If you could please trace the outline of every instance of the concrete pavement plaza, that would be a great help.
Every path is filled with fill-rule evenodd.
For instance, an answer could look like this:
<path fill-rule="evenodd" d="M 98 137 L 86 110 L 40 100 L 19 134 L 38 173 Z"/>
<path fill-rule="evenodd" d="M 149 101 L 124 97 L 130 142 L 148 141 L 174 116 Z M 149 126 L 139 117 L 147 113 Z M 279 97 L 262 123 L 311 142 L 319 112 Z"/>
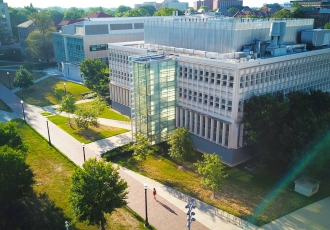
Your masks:
<path fill-rule="evenodd" d="M 144 182 L 148 184 L 148 215 L 149 223 L 158 229 L 165 230 L 169 229 L 174 230 L 186 229 L 186 211 L 185 206 L 191 197 L 125 168 L 120 166 L 119 171 L 121 178 L 125 179 L 129 185 L 128 192 L 128 206 L 145 218 L 144 190 L 143 186 Z M 191 229 L 210 229 L 217 230 L 223 229 L 227 230 L 242 229 L 330 229 L 330 197 L 298 210 L 264 226 L 258 227 L 241 219 L 200 201 L 196 199 L 196 209 L 194 209 L 196 221 L 192 223 Z M 83 153 L 81 143 L 75 139 L 51 122 L 49 122 L 49 127 L 52 144 L 76 164 L 80 166 L 83 164 Z M 110 148 L 131 141 L 131 133 L 129 132 L 113 137 L 117 139 L 107 140 L 100 140 L 85 146 L 85 150 L 86 158 L 99 158 L 101 153 Z M 12 92 L 0 83 L 0 98 L 15 112 L 9 115 L 4 112 L 0 112 L 1 120 L 7 121 L 16 117 L 23 117 L 20 99 Z M 42 109 L 34 106 L 24 104 L 27 123 L 48 140 L 46 120 L 40 113 Z M 157 200 L 153 200 L 152 191 L 155 187 L 157 191 Z"/>

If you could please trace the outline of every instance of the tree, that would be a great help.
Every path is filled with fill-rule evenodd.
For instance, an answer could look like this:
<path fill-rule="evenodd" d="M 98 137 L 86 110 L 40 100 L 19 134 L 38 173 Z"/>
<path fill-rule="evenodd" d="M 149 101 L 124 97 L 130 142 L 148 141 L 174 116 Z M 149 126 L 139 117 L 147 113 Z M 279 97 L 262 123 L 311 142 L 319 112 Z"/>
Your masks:
<path fill-rule="evenodd" d="M 12 149 L 7 146 L 2 146 L 0 149 L 0 182 L 1 186 L 0 193 L 0 209 L 5 207 L 9 202 L 20 198 L 24 196 L 32 194 L 33 191 L 32 186 L 34 182 L 34 176 L 32 171 L 29 166 L 25 161 L 26 155 L 21 152 L 22 151 Z"/>
<path fill-rule="evenodd" d="M 173 12 L 174 11 L 178 11 L 179 16 L 180 15 L 183 15 L 182 11 L 179 10 L 175 8 L 163 7 L 161 7 L 161 9 L 155 12 L 154 15 L 155 16 L 172 16 Z"/>
<path fill-rule="evenodd" d="M 64 17 L 64 13 L 57 10 L 55 10 L 50 8 L 49 7 L 46 11 L 49 16 L 52 20 L 63 20 Z"/>
<path fill-rule="evenodd" d="M 204 161 L 197 161 L 194 165 L 196 166 L 197 170 L 196 170 L 199 174 L 203 176 L 202 183 L 203 186 L 212 190 L 214 194 L 214 198 L 215 196 L 215 192 L 217 191 L 221 191 L 222 188 L 224 183 L 224 179 L 228 176 L 224 171 L 225 166 L 222 163 L 219 156 L 216 154 L 210 154 L 204 153 L 203 156 Z"/>
<path fill-rule="evenodd" d="M 105 224 L 106 220 L 104 214 L 107 213 L 112 213 L 115 209 L 126 205 L 126 198 L 127 192 L 125 191 L 128 187 L 126 182 L 119 177 L 118 168 L 114 168 L 111 162 L 107 163 L 103 160 L 99 161 L 95 159 L 89 159 L 83 164 L 82 168 L 78 167 L 74 172 L 72 176 L 72 185 L 70 189 L 69 201 L 72 206 L 72 210 L 76 217 L 80 221 L 85 221 L 89 224 L 100 224 L 101 228 L 105 230 Z"/>
<path fill-rule="evenodd" d="M 326 23 L 324 27 L 324 29 L 330 29 L 330 23 Z"/>
<path fill-rule="evenodd" d="M 87 129 L 89 125 L 98 126 L 97 119 L 99 115 L 103 112 L 106 106 L 105 102 L 104 101 L 101 97 L 98 97 L 92 101 L 92 105 L 90 107 L 86 108 L 78 108 L 75 114 L 76 114 L 75 121 L 78 128 L 83 129 Z"/>
<path fill-rule="evenodd" d="M 4 123 L 0 122 L 0 147 L 6 145 L 11 148 L 13 148 L 19 150 L 26 151 L 26 145 L 21 137 L 17 127 L 17 124 L 13 122 Z"/>
<path fill-rule="evenodd" d="M 75 102 L 75 98 L 70 94 L 66 94 L 68 95 L 63 96 L 61 101 L 60 104 L 60 109 L 59 107 L 60 112 L 64 112 L 68 113 L 68 118 L 70 126 L 71 126 L 70 119 L 70 115 L 72 112 L 73 114 L 76 109 Z"/>
<path fill-rule="evenodd" d="M 176 129 L 175 129 L 169 138 L 168 143 L 170 146 L 169 153 L 172 158 L 185 159 L 187 159 L 189 156 L 194 155 L 195 150 L 193 142 L 189 133 L 189 129 L 186 127 L 180 127 Z"/>
<path fill-rule="evenodd" d="M 157 11 L 156 10 L 155 6 L 148 4 L 144 5 L 143 5 L 139 7 L 139 10 L 142 9 L 146 10 L 148 13 L 148 15 L 143 15 L 146 16 L 150 16 L 155 15 L 153 14 Z"/>
<path fill-rule="evenodd" d="M 209 12 L 210 11 L 209 7 L 205 6 L 201 6 L 200 9 L 202 9 L 206 12 Z"/>
<path fill-rule="evenodd" d="M 108 66 L 100 61 L 99 59 L 84 59 L 86 60 L 82 61 L 79 67 L 82 74 L 84 78 L 84 85 L 88 88 L 94 91 L 103 96 L 104 95 L 108 92 L 109 92 L 109 82 L 110 82 L 108 74 L 107 75 L 108 70 Z"/>
<path fill-rule="evenodd" d="M 52 39 L 52 32 L 56 31 L 52 20 L 45 10 L 35 13 L 33 13 L 30 17 L 37 29 L 28 35 L 26 41 L 27 45 L 27 49 L 32 60 L 38 60 L 42 59 L 47 61 L 54 56 L 53 44 Z"/>
<path fill-rule="evenodd" d="M 65 94 L 65 90 L 62 88 L 55 88 L 54 92 L 54 96 L 58 99 L 61 100 L 62 98 Z"/>
<path fill-rule="evenodd" d="M 47 31 L 56 31 L 52 28 L 54 28 L 54 25 L 52 20 L 46 10 L 42 10 L 42 11 L 34 13 L 29 17 L 33 22 L 36 27 L 37 31 L 38 29 L 42 35 L 45 35 Z"/>
<path fill-rule="evenodd" d="M 4 23 L 0 23 L 0 44 L 5 45 L 6 45 L 10 44 L 12 38 L 9 32 L 7 25 Z M 0 13 L 0 17 L 2 18 L 2 16 Z"/>
<path fill-rule="evenodd" d="M 140 10 L 136 9 L 132 9 L 134 10 L 130 10 L 126 12 L 121 16 L 124 17 L 138 17 L 145 16 L 141 14 Z M 148 11 L 144 12 L 142 13 L 148 13 L 146 12 Z"/>
<path fill-rule="evenodd" d="M 45 60 L 48 62 L 53 56 L 54 58 L 54 53 L 52 39 L 52 32 L 50 31 L 46 32 L 46 34 L 42 34 L 40 31 L 36 30 L 34 31 L 28 35 L 27 40 L 26 38 L 27 50 L 29 51 L 29 55 L 30 59 L 35 60 Z"/>
<path fill-rule="evenodd" d="M 68 10 L 64 12 L 64 20 L 78 19 L 81 18 L 86 15 L 86 13 L 83 9 L 79 9 L 75 7 L 72 7 L 68 9 Z"/>
<path fill-rule="evenodd" d="M 228 9 L 228 12 L 232 15 L 234 15 L 237 11 L 238 13 L 239 9 L 234 7 L 232 7 Z"/>
<path fill-rule="evenodd" d="M 32 85 L 33 85 L 33 80 L 31 74 L 22 66 L 20 66 L 20 69 L 16 72 L 13 85 L 16 87 L 18 87 L 25 90 L 27 88 Z"/>
<path fill-rule="evenodd" d="M 273 13 L 272 18 L 293 18 L 293 14 L 289 11 L 291 10 L 283 9 L 279 11 L 277 11 L 274 15 Z"/>
<path fill-rule="evenodd" d="M 132 144 L 129 148 L 133 151 L 133 155 L 136 159 L 140 161 L 145 160 L 147 155 L 153 154 L 153 150 L 149 147 L 151 146 L 149 138 L 146 135 L 142 134 L 135 134 L 135 136 L 136 142 Z"/>
<path fill-rule="evenodd" d="M 132 10 L 132 8 L 128 6 L 121 5 L 116 9 L 115 13 L 115 17 L 121 17 L 128 11 Z"/>

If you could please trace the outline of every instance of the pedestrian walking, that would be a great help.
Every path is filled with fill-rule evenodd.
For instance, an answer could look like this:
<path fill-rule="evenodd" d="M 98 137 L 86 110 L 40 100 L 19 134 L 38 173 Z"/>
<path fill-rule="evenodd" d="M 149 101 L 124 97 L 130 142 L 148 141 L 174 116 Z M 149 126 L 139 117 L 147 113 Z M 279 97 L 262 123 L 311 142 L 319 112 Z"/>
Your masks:
<path fill-rule="evenodd" d="M 156 191 L 156 190 L 157 189 L 153 188 L 153 194 L 155 200 L 156 198 L 156 193 L 157 195 Z"/>

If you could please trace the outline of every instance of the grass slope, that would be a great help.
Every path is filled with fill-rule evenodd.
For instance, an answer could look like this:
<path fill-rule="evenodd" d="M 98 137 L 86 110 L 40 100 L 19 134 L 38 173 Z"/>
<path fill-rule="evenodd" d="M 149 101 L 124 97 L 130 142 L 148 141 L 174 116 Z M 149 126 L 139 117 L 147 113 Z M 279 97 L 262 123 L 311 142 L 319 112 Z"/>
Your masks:
<path fill-rule="evenodd" d="M 72 127 L 66 123 L 68 123 L 68 117 L 58 116 L 60 115 L 56 115 L 54 116 L 49 116 L 48 119 L 54 123 L 69 134 L 79 141 L 83 143 L 89 143 L 106 138 L 127 132 L 129 131 L 129 130 L 108 126 L 106 126 L 99 124 L 99 127 L 90 127 L 86 130 L 79 130 L 75 124 L 74 119 L 71 119 Z"/>
<path fill-rule="evenodd" d="M 66 89 L 67 93 L 71 93 L 77 101 L 81 99 L 81 93 L 90 92 L 90 90 L 82 85 L 62 80 L 52 77 L 46 79 L 37 83 L 25 90 L 18 91 L 16 94 L 24 101 L 29 104 L 40 106 L 42 107 L 57 104 L 60 102 L 53 94 L 54 90 L 57 88 L 64 88 L 64 83 L 66 83 Z"/>
<path fill-rule="evenodd" d="M 103 118 L 104 118 L 108 119 L 124 121 L 130 122 L 131 120 L 127 117 L 118 113 L 109 108 L 106 108 L 103 113 L 98 117 Z M 92 102 L 88 102 L 84 103 L 76 104 L 77 107 L 82 108 L 89 108 L 92 104 Z"/>
<path fill-rule="evenodd" d="M 226 167 L 226 171 L 229 175 L 222 192 L 217 193 L 217 198 L 214 198 L 212 192 L 202 187 L 201 182 L 201 178 L 195 171 L 195 167 L 191 164 L 202 157 L 200 152 L 194 157 L 192 157 L 190 162 L 178 162 L 174 161 L 167 155 L 161 155 L 161 150 L 159 147 L 156 155 L 148 156 L 145 161 L 139 162 L 133 159 L 130 154 L 119 156 L 112 161 L 160 182 L 184 193 L 192 196 L 205 202 L 246 220 L 251 221 L 255 224 L 260 226 L 317 201 L 329 196 L 330 192 L 330 181 L 321 175 L 314 175 L 314 178 L 322 181 L 319 192 L 311 197 L 306 197 L 294 191 L 294 182 L 287 184 L 274 196 L 269 197 L 278 183 L 280 183 L 284 176 L 267 168 L 267 169 L 256 168 L 253 172 L 248 171 L 244 168 L 249 162 L 237 167 Z M 259 216 L 255 216 L 255 211 L 265 200 L 267 204 Z"/>
<path fill-rule="evenodd" d="M 70 222 L 70 230 L 78 229 L 85 230 L 94 230 L 99 229 L 98 226 L 88 226 L 83 223 L 74 223 L 72 214 L 70 212 L 70 205 L 68 201 L 69 189 L 71 185 L 71 175 L 77 166 L 55 149 L 49 146 L 46 140 L 28 126 L 24 125 L 23 121 L 17 119 L 16 121 L 19 125 L 19 129 L 22 136 L 29 146 L 27 161 L 34 173 L 36 182 L 34 186 L 34 190 L 38 195 L 38 199 L 34 198 L 22 199 L 22 203 L 29 206 L 29 212 L 31 217 L 30 221 L 35 221 L 35 225 L 39 222 L 46 222 L 49 227 L 46 229 L 64 229 L 64 221 L 67 220 Z M 111 214 L 106 216 L 109 224 L 108 229 L 145 229 L 143 225 L 143 219 L 134 212 L 128 208 L 120 208 Z M 38 229 L 34 224 L 32 229 Z"/>

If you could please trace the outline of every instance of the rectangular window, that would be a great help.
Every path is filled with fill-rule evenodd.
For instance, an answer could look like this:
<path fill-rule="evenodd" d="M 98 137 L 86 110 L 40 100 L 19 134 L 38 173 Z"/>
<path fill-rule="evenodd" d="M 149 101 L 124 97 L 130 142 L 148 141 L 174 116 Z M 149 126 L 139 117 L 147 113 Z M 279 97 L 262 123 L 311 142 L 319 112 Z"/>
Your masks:
<path fill-rule="evenodd" d="M 90 45 L 90 51 L 95 51 L 104 50 L 108 50 L 108 45 L 106 44 L 101 44 L 97 45 Z"/>

